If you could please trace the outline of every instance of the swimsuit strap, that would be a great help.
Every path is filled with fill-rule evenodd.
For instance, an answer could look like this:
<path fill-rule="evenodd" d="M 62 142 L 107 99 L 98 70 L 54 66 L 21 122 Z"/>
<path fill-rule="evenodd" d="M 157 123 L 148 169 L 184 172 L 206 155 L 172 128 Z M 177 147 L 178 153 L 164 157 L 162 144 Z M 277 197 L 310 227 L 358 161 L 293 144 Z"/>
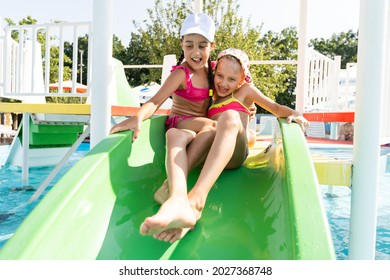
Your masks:
<path fill-rule="evenodd" d="M 231 98 L 227 99 L 230 100 L 234 100 L 234 101 L 239 103 L 240 104 L 249 112 L 250 112 L 249 108 L 243 104 L 244 103 L 239 100 L 240 99 L 235 98 L 233 94 L 235 93 L 233 92 L 232 91 Z"/>
<path fill-rule="evenodd" d="M 190 69 L 182 65 L 174 65 L 173 67 L 172 65 L 171 73 L 177 69 L 180 69 L 184 71 L 185 72 L 185 76 L 186 84 L 187 88 L 190 88 L 192 86 L 192 82 L 190 76 Z"/>
<path fill-rule="evenodd" d="M 238 99 L 233 96 L 233 93 L 232 96 L 226 100 L 222 102 L 218 103 L 216 103 L 212 104 L 209 108 L 209 112 L 210 110 L 210 109 L 219 108 L 223 107 L 229 104 L 234 102 L 240 104 L 245 111 L 249 114 L 250 114 L 250 110 Z"/>
<path fill-rule="evenodd" d="M 197 88 L 193 86 L 190 74 L 190 69 L 181 65 L 175 65 L 174 67 L 173 65 L 171 72 L 175 71 L 176 69 L 180 69 L 184 71 L 185 73 L 186 88 L 184 89 L 178 89 L 174 91 L 174 93 L 183 98 L 188 100 L 192 102 L 201 102 L 207 99 L 209 99 L 209 89 L 207 88 Z"/>

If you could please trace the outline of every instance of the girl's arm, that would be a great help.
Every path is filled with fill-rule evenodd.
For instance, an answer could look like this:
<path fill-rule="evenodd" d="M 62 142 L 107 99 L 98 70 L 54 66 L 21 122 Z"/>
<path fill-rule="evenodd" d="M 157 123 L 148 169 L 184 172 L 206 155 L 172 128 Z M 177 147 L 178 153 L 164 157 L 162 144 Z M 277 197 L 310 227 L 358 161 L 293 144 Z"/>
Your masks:
<path fill-rule="evenodd" d="M 147 119 L 153 115 L 156 111 L 175 90 L 179 88 L 185 77 L 185 72 L 179 69 L 172 72 L 162 86 L 154 96 L 142 106 L 138 112 L 132 117 L 121 122 L 112 127 L 110 131 L 110 134 L 122 131 L 129 130 L 133 130 L 133 141 L 135 141 L 139 134 L 143 120 Z"/>
<path fill-rule="evenodd" d="M 253 86 L 248 86 L 247 91 L 248 92 L 247 97 L 254 102 L 277 117 L 287 118 L 287 123 L 294 121 L 301 125 L 302 129 L 306 130 L 309 125 L 309 123 L 299 112 L 288 107 L 283 105 L 281 105 L 264 95 L 260 90 Z"/>

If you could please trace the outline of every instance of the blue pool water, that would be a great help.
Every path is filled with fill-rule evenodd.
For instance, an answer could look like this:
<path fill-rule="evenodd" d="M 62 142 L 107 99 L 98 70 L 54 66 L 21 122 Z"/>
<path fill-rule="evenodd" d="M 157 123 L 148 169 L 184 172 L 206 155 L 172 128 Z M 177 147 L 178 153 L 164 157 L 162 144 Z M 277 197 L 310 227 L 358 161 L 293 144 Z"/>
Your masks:
<path fill-rule="evenodd" d="M 44 179 L 47 177 L 54 167 L 48 167 L 34 168 L 30 169 L 30 176 L 28 186 L 23 186 L 21 179 L 21 172 L 20 168 L 10 167 L 4 167 L 3 165 L 10 146 L 0 146 L 0 248 L 4 245 L 24 219 L 36 205 L 39 201 L 29 204 L 27 202 Z M 350 212 L 351 189 L 347 187 L 338 187 L 320 186 L 320 192 L 322 196 L 335 248 L 337 260 L 348 259 L 349 218 Z M 387 160 L 387 165 L 379 178 L 380 182 L 378 193 L 378 213 L 377 230 L 376 253 L 376 259 L 381 260 L 390 260 L 390 160 Z M 66 165 L 53 180 L 43 195 L 58 181 L 61 176 L 83 156 L 89 149 L 89 144 L 83 143 L 71 157 Z M 320 154 L 341 159 L 352 159 L 352 149 L 348 148 L 340 148 L 336 149 L 310 148 L 312 154 Z"/>
<path fill-rule="evenodd" d="M 328 219 L 337 259 L 343 260 L 348 258 L 349 227 L 351 195 L 351 188 L 339 186 L 327 186 L 321 185 L 320 189 L 323 199 L 324 205 Z M 390 260 L 390 153 L 390 148 L 385 148 L 381 150 L 382 157 L 379 180 L 379 186 L 377 192 L 377 219 L 376 260 Z M 330 148 L 316 147 L 309 149 L 312 154 L 343 160 L 348 160 L 352 161 L 352 147 L 346 147 Z"/>
<path fill-rule="evenodd" d="M 39 199 L 32 203 L 28 203 L 28 201 L 40 185 L 55 167 L 55 166 L 34 168 L 30 168 L 28 185 L 22 184 L 21 168 L 15 167 L 5 167 L 4 164 L 9 151 L 9 146 L 0 146 L 0 249 L 12 235 L 24 219 L 39 202 Z M 53 185 L 84 155 L 89 151 L 89 143 L 82 143 L 79 147 L 70 157 L 68 161 L 54 178 L 47 188 L 42 194 L 40 198 L 42 198 Z"/>

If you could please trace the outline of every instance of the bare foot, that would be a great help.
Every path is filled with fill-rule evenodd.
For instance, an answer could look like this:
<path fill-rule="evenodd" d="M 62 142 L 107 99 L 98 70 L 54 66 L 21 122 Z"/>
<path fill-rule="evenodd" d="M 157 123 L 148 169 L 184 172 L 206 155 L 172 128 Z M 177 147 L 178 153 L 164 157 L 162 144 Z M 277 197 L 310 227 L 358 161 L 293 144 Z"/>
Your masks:
<path fill-rule="evenodd" d="M 166 179 L 161 186 L 154 194 L 154 198 L 157 203 L 162 204 L 166 201 L 168 200 L 169 196 L 169 191 L 168 180 Z"/>
<path fill-rule="evenodd" d="M 182 239 L 185 235 L 191 228 L 171 228 L 173 229 L 168 229 L 164 231 L 157 234 L 153 235 L 154 238 L 159 240 L 162 241 L 173 243 L 178 240 Z"/>
<path fill-rule="evenodd" d="M 141 235 L 154 235 L 166 230 L 174 228 L 189 228 L 193 227 L 196 221 L 196 218 L 187 198 L 182 196 L 171 196 L 166 202 L 162 204 L 158 212 L 154 215 L 150 217 L 146 218 L 140 227 L 140 231 Z"/>
<path fill-rule="evenodd" d="M 159 240 L 162 241 L 173 243 L 178 240 L 182 239 L 191 228 L 171 228 L 158 233 L 153 235 L 154 238 Z M 201 204 L 201 201 L 192 201 L 191 206 L 197 221 L 200 219 L 202 213 L 203 207 L 204 207 L 202 202 Z"/>

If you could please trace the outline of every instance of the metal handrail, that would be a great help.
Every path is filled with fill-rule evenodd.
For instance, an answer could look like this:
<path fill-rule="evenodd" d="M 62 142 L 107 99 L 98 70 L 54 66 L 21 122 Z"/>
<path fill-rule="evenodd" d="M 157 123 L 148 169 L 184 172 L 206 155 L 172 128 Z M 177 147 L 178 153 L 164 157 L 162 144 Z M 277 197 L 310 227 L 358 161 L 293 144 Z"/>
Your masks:
<path fill-rule="evenodd" d="M 69 158 L 85 139 L 89 134 L 90 132 L 90 127 L 89 125 L 79 137 L 77 140 L 67 152 L 64 156 L 51 172 L 38 188 L 28 201 L 28 203 L 31 203 L 38 199 L 43 192 L 65 164 L 68 160 Z"/>

